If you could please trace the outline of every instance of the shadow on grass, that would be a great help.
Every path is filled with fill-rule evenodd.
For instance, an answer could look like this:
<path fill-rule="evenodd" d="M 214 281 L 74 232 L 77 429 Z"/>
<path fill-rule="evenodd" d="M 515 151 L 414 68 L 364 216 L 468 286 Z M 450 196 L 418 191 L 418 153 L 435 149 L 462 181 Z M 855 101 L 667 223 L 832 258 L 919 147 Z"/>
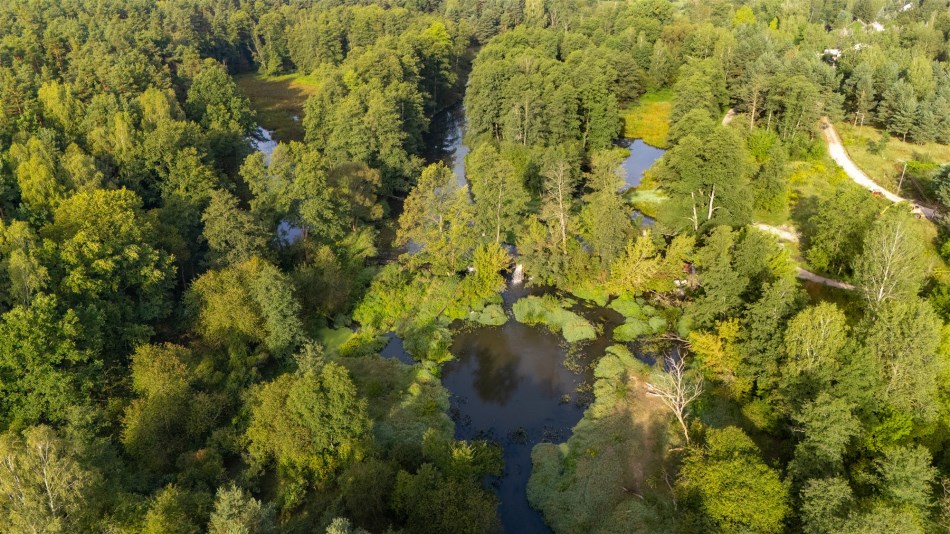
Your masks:
<path fill-rule="evenodd" d="M 258 123 L 264 128 L 272 132 L 273 138 L 282 142 L 303 141 L 305 132 L 302 122 L 304 104 L 309 96 L 315 92 L 317 86 L 314 81 L 300 75 L 288 75 L 276 77 L 268 77 L 252 73 L 237 75 L 235 79 L 238 86 L 249 99 L 253 108 L 257 114 Z"/>

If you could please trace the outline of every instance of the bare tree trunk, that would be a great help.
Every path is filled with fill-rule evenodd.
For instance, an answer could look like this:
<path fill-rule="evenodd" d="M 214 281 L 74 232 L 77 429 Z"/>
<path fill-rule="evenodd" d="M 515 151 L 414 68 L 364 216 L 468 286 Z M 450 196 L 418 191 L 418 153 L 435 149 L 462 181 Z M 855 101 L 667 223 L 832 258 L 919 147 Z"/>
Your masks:
<path fill-rule="evenodd" d="M 502 203 L 503 197 L 502 190 L 499 188 L 498 193 L 496 207 L 495 211 L 496 229 L 496 243 L 500 243 L 501 216 Z"/>
<path fill-rule="evenodd" d="M 687 445 L 690 441 L 686 419 L 686 410 L 689 404 L 696 400 L 703 393 L 703 383 L 701 377 L 693 379 L 686 375 L 686 370 L 685 356 L 678 359 L 669 354 L 665 359 L 667 372 L 658 373 L 654 380 L 647 383 L 647 394 L 659 398 L 673 413 L 682 428 Z"/>
<path fill-rule="evenodd" d="M 713 213 L 715 209 L 714 207 L 715 189 L 715 184 L 713 184 L 711 192 L 709 199 L 708 211 L 707 216 L 707 221 L 712 219 Z"/>
<path fill-rule="evenodd" d="M 750 113 L 750 128 L 754 128 L 758 99 L 758 91 L 754 91 L 753 95 L 752 105 Z"/>
<path fill-rule="evenodd" d="M 692 207 L 692 211 L 693 215 L 691 221 L 693 222 L 694 232 L 698 232 L 698 218 L 695 199 L 695 194 L 691 191 Z"/>

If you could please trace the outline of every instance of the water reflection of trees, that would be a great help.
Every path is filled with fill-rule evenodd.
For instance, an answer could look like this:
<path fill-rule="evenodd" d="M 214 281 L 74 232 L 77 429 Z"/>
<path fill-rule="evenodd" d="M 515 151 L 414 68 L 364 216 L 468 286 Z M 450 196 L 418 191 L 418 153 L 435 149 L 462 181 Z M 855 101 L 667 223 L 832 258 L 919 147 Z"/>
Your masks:
<path fill-rule="evenodd" d="M 506 405 L 525 381 L 531 381 L 538 389 L 541 396 L 552 398 L 572 391 L 573 385 L 566 379 L 562 361 L 564 349 L 559 345 L 556 335 L 536 328 L 509 322 L 503 329 L 477 330 L 469 332 L 457 339 L 456 347 L 465 347 L 464 354 L 456 354 L 465 361 L 474 358 L 476 364 L 473 370 L 473 386 L 482 402 Z"/>
<path fill-rule="evenodd" d="M 475 389 L 482 401 L 504 405 L 508 403 L 517 389 L 521 379 L 518 370 L 518 360 L 510 351 L 506 342 L 499 346 L 495 339 L 485 339 L 476 344 L 472 350 L 478 364 L 474 370 L 473 383 Z M 496 336 L 496 338 L 505 338 L 505 336 Z"/>

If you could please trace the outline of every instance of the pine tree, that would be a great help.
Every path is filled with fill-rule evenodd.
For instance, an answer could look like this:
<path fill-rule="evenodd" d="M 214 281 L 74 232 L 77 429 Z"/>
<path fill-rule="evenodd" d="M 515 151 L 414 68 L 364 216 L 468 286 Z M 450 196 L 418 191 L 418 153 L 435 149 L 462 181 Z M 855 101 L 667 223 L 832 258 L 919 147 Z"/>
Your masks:
<path fill-rule="evenodd" d="M 938 132 L 939 125 L 937 121 L 937 116 L 934 110 L 934 106 L 932 102 L 924 102 L 918 107 L 916 120 L 911 129 L 910 134 L 914 142 L 921 144 L 932 142 L 936 139 Z"/>
<path fill-rule="evenodd" d="M 902 80 L 895 84 L 884 93 L 881 105 L 882 109 L 881 119 L 890 133 L 901 136 L 905 142 L 907 137 L 910 132 L 917 118 L 918 101 L 912 87 L 906 82 Z"/>

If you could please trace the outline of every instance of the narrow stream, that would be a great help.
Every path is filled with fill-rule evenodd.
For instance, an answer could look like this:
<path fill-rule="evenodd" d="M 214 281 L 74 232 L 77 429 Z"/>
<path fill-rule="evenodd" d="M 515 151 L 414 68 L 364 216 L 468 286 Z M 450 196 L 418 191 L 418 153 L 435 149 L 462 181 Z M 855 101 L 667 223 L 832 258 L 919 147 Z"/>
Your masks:
<path fill-rule="evenodd" d="M 626 193 L 633 192 L 641 183 L 645 172 L 652 167 L 665 152 L 665 150 L 650 145 L 639 139 L 621 138 L 617 144 L 628 149 L 630 154 L 622 163 L 625 179 L 625 183 L 621 190 Z M 655 223 L 654 219 L 637 210 L 633 210 L 632 216 L 642 226 L 650 227 Z"/>
<path fill-rule="evenodd" d="M 258 125 L 255 135 L 249 138 L 249 140 L 254 149 L 264 154 L 265 160 L 265 164 L 270 164 L 272 154 L 279 144 L 273 137 L 272 132 Z M 280 245 L 287 246 L 294 244 L 304 236 L 303 228 L 293 225 L 290 221 L 284 220 L 279 222 L 277 229 L 277 238 Z"/>
<path fill-rule="evenodd" d="M 430 149 L 426 159 L 431 162 L 441 161 L 453 170 L 459 185 L 463 185 L 467 182 L 465 175 L 465 158 L 471 149 L 463 142 L 465 127 L 465 118 L 464 109 L 461 104 L 457 104 L 436 115 L 433 119 L 430 127 L 429 142 Z"/>
<path fill-rule="evenodd" d="M 258 125 L 255 136 L 250 138 L 253 147 L 258 151 L 264 154 L 266 163 L 270 164 L 271 155 L 278 145 L 277 141 L 273 139 L 272 132 Z"/>

